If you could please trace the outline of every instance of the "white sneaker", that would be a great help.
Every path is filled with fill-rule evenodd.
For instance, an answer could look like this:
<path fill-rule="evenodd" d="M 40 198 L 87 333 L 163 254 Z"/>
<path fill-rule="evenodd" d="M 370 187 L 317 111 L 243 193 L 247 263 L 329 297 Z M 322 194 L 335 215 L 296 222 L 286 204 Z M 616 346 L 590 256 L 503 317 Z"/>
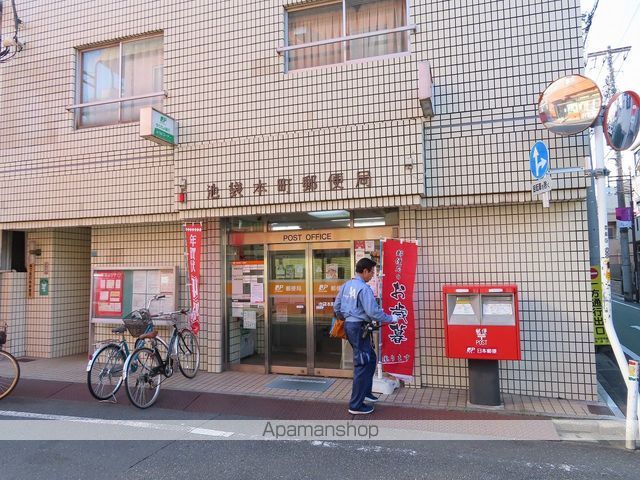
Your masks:
<path fill-rule="evenodd" d="M 351 414 L 358 415 L 370 414 L 374 412 L 374 407 L 370 405 L 364 405 L 364 403 L 360 408 L 356 409 L 353 409 L 349 408 L 348 412 Z"/>
<path fill-rule="evenodd" d="M 364 399 L 364 402 L 369 403 L 375 403 L 379 401 L 379 398 L 372 394 L 368 395 L 366 395 Z"/>

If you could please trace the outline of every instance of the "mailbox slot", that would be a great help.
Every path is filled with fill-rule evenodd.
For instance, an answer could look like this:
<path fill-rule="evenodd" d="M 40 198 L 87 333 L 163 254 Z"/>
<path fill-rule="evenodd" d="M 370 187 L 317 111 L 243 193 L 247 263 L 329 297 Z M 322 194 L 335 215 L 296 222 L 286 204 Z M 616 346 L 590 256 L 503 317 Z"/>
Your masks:
<path fill-rule="evenodd" d="M 509 326 L 515 326 L 516 322 L 514 308 L 514 298 L 512 294 L 497 295 L 493 294 L 489 295 L 483 294 L 481 295 L 482 313 L 481 324 L 484 325 Z"/>
<path fill-rule="evenodd" d="M 449 325 L 480 325 L 481 319 L 480 301 L 478 295 L 472 295 L 452 294 L 447 296 L 448 307 L 447 311 L 450 312 L 448 320 Z"/>

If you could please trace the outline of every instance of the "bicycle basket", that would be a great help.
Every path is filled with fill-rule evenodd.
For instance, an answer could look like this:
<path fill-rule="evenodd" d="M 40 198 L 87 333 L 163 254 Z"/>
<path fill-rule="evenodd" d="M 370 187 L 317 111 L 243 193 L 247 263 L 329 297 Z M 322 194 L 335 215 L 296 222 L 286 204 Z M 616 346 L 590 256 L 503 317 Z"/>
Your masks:
<path fill-rule="evenodd" d="M 130 314 L 123 318 L 124 324 L 130 334 L 134 337 L 138 337 L 144 334 L 148 327 L 148 326 L 152 324 L 152 320 L 149 311 L 144 309 L 142 309 L 130 313 Z"/>

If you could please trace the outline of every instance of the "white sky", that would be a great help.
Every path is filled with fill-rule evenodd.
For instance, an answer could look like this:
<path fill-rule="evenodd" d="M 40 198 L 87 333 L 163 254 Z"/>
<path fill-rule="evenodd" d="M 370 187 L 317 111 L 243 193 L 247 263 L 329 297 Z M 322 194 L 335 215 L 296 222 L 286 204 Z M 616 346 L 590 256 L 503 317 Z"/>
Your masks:
<path fill-rule="evenodd" d="M 585 48 L 586 53 L 604 50 L 609 46 L 613 48 L 632 46 L 631 52 L 614 55 L 614 64 L 616 87 L 618 91 L 630 90 L 640 93 L 640 0 L 600 0 L 586 41 Z M 587 61 L 586 75 L 591 78 L 600 86 L 604 93 L 605 80 L 608 73 L 605 56 Z M 632 152 L 634 148 L 627 152 L 623 152 L 623 163 L 627 172 L 633 162 Z M 589 13 L 595 4 L 595 0 L 582 0 L 582 9 L 585 14 Z M 640 140 L 639 134 L 635 147 L 637 147 Z"/>

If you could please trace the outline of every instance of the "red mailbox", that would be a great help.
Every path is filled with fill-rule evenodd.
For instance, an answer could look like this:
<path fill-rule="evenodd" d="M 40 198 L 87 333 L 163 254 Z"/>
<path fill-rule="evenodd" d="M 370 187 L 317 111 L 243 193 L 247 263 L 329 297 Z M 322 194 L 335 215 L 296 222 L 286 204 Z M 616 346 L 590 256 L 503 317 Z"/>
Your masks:
<path fill-rule="evenodd" d="M 445 330 L 446 356 L 450 358 L 462 358 L 478 360 L 521 360 L 519 328 L 519 315 L 517 289 L 517 285 L 444 285 L 443 290 L 443 298 Z"/>

